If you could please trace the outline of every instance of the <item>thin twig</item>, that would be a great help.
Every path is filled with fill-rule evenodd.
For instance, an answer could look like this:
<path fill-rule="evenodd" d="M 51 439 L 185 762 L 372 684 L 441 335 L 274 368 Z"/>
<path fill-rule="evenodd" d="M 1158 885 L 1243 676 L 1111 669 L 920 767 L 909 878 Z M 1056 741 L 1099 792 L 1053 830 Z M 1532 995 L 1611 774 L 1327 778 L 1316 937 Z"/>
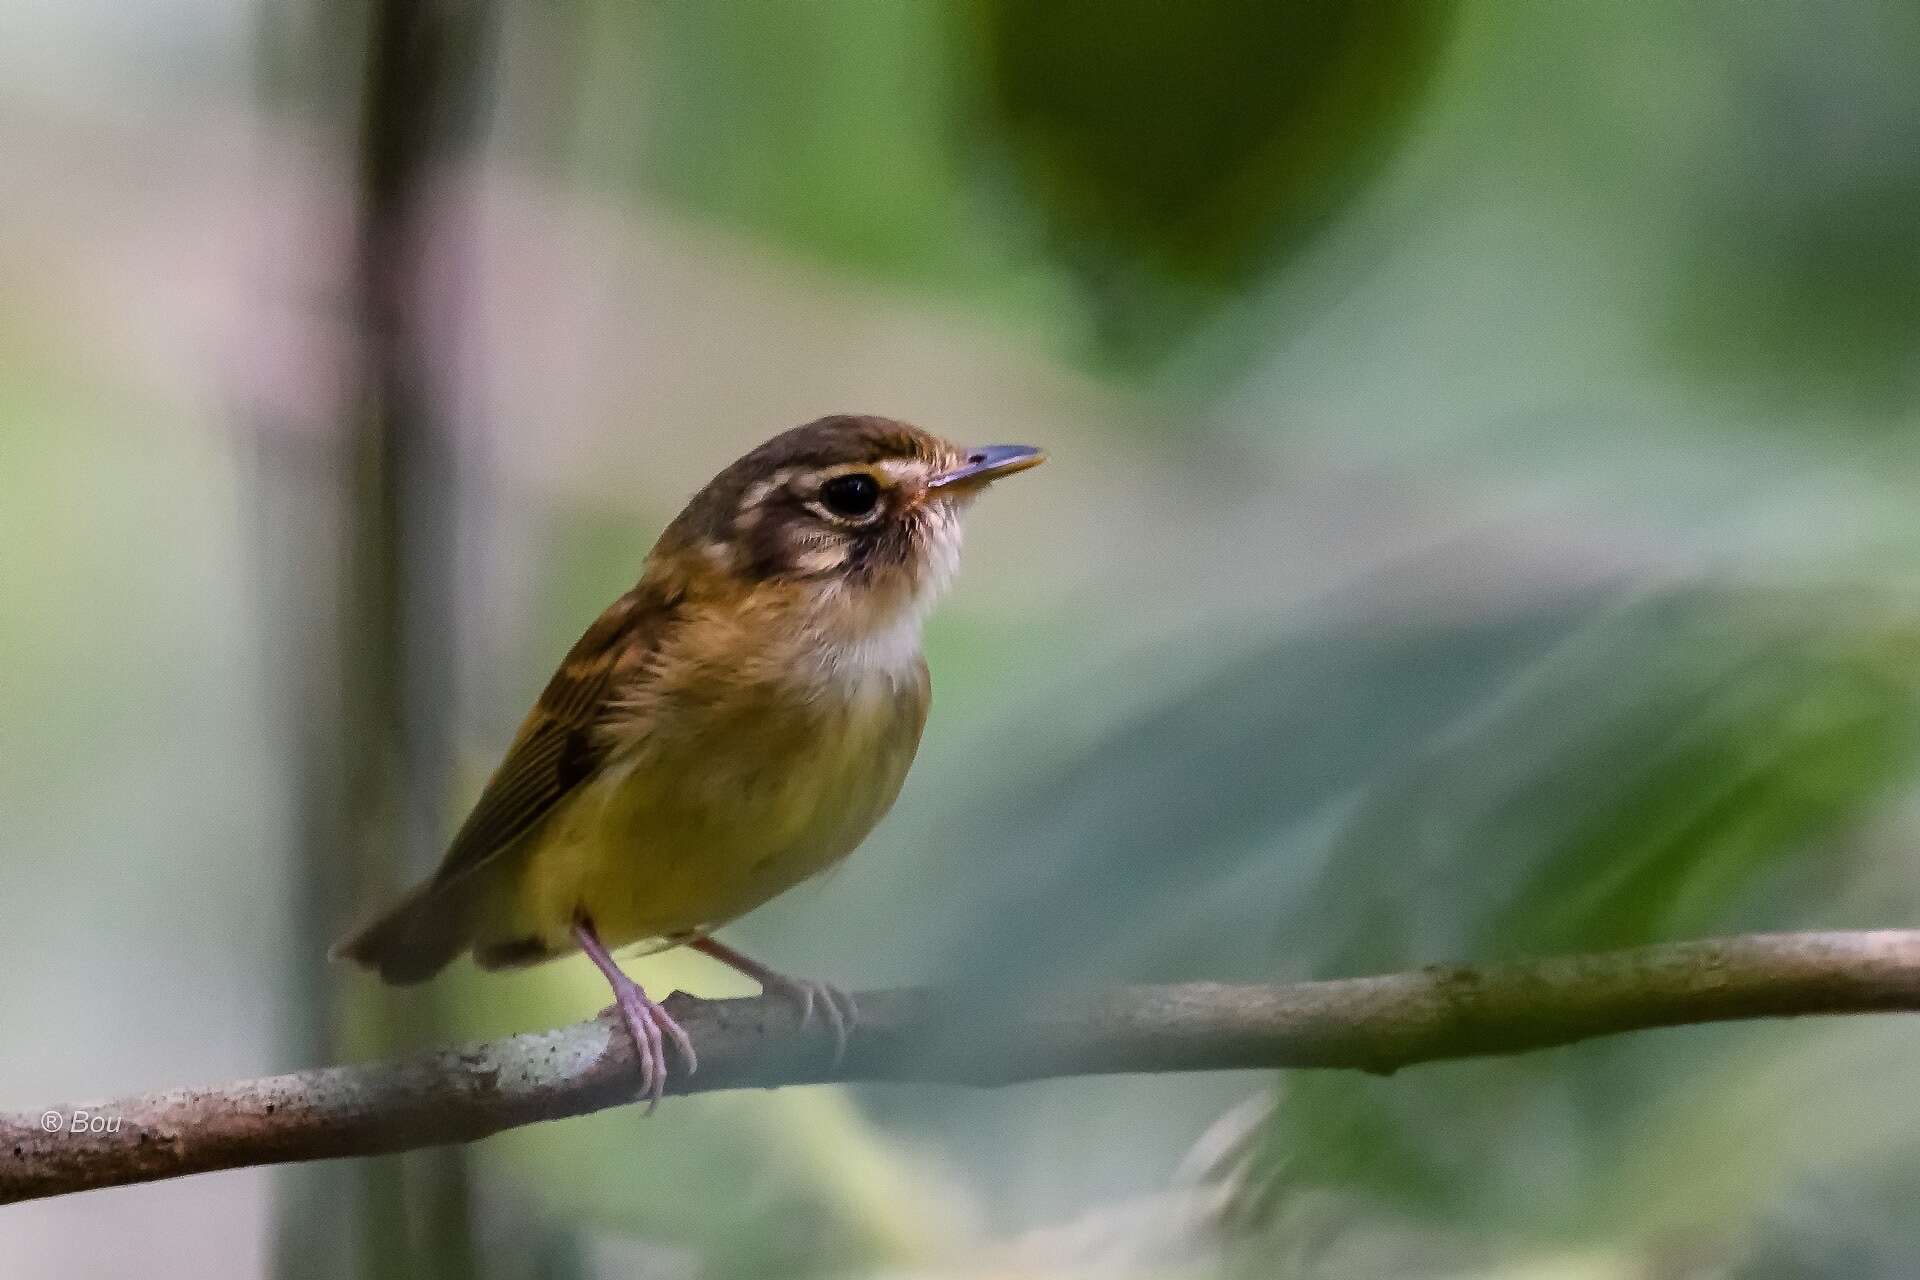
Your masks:
<path fill-rule="evenodd" d="M 823 1024 L 803 1032 L 791 1005 L 767 998 L 719 1001 L 672 997 L 673 1012 L 699 1045 L 700 1071 L 671 1079 L 674 1093 L 842 1081 L 916 1081 L 988 1086 L 1069 1075 L 1266 1068 L 1351 1068 L 1381 1073 L 1436 1060 L 1522 1052 L 1627 1031 L 1731 1020 L 1821 1014 L 1920 1011 L 1920 931 L 1756 935 L 1476 968 L 1442 967 L 1378 977 L 1257 986 L 1203 984 L 1134 987 L 1032 1000 L 1007 1014 L 1005 1004 L 923 990 L 880 991 L 859 996 L 860 1022 L 837 1065 Z M 473 1140 L 516 1126 L 590 1112 L 632 1101 L 636 1077 L 630 1043 L 612 1019 L 606 1019 L 388 1062 L 326 1068 L 200 1089 L 176 1090 L 0 1117 L 0 1203 L 234 1167 L 389 1152 Z"/>

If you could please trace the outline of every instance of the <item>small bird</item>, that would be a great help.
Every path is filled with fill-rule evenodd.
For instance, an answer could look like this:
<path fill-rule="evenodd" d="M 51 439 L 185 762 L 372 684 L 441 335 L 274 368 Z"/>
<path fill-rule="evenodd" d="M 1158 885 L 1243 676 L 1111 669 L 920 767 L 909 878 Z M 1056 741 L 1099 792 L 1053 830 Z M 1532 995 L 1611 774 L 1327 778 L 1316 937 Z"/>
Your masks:
<path fill-rule="evenodd" d="M 958 568 L 962 513 L 990 482 L 1042 463 L 1041 450 L 1016 444 L 966 449 L 898 420 L 837 414 L 783 432 L 724 469 L 694 497 L 657 540 L 638 583 L 606 609 L 576 642 L 537 701 L 434 874 L 332 951 L 400 985 L 424 981 L 466 950 L 487 970 L 523 966 L 582 950 L 601 971 L 638 1052 L 641 1092 L 657 1104 L 667 1081 L 665 1039 L 673 1040 L 691 1073 L 697 1062 L 689 1036 L 613 959 L 613 950 L 690 945 L 797 1003 L 805 1026 L 821 1004 L 841 1051 L 856 1011 L 844 991 L 767 968 L 713 938 L 712 931 L 847 857 L 892 806 L 916 752 L 930 704 L 930 676 L 920 649 L 923 618 Z"/>

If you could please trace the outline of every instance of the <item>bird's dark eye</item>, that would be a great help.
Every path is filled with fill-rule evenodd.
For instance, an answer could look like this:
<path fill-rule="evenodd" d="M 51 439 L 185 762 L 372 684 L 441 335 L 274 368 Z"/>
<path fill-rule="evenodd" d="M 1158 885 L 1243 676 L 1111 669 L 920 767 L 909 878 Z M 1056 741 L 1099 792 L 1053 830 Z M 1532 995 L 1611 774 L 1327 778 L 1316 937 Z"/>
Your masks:
<path fill-rule="evenodd" d="M 849 473 L 830 480 L 821 489 L 821 498 L 828 509 L 838 516 L 857 517 L 872 513 L 879 499 L 881 488 L 872 476 L 861 473 Z"/>

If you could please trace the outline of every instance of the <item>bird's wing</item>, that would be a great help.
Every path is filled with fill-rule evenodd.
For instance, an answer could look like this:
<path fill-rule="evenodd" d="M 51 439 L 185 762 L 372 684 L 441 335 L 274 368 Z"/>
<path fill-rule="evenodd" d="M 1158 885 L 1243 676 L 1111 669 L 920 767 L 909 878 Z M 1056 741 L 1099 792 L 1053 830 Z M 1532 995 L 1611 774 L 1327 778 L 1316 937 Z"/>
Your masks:
<path fill-rule="evenodd" d="M 604 765 L 609 743 L 599 730 L 623 686 L 642 672 L 672 620 L 675 603 L 643 582 L 609 606 L 572 647 L 520 729 L 506 755 L 451 844 L 431 883 L 436 887 L 463 878 L 518 843 L 566 796 Z"/>

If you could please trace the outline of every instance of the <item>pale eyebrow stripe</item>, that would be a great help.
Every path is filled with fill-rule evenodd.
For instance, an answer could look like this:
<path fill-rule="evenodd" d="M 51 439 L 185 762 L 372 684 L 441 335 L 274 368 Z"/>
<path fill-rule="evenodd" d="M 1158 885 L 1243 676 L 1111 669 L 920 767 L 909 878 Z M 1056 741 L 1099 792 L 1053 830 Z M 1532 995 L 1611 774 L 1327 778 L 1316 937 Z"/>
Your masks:
<path fill-rule="evenodd" d="M 796 473 L 796 469 L 790 467 L 777 470 L 770 476 L 754 482 L 743 491 L 741 502 L 742 510 L 754 508 L 762 504 L 772 492 L 787 485 Z"/>

